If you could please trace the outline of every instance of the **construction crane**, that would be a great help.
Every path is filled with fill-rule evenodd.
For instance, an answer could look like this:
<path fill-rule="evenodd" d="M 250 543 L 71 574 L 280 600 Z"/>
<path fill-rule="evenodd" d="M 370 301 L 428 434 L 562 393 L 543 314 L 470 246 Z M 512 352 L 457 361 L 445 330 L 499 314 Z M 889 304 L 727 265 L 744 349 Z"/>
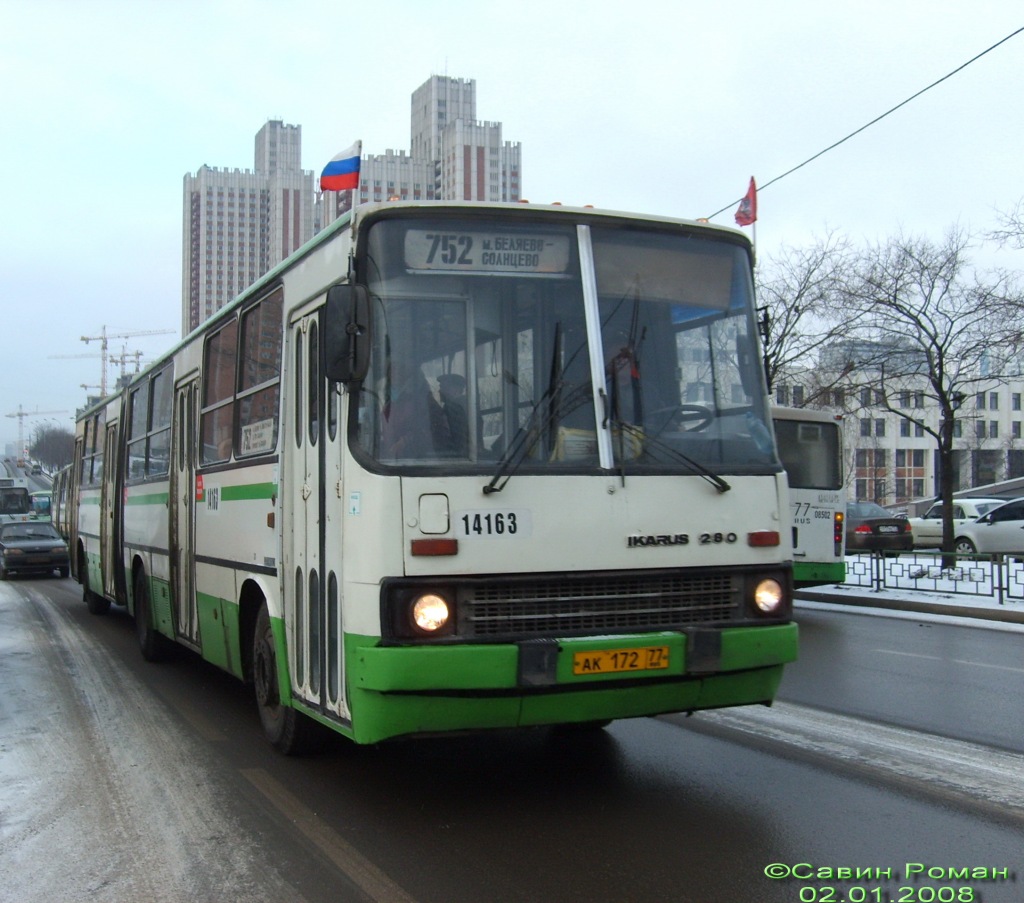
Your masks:
<path fill-rule="evenodd" d="M 120 369 L 121 386 L 128 373 L 129 362 L 134 361 L 134 373 L 139 374 L 143 363 L 149 364 L 151 361 L 142 359 L 143 352 L 139 350 L 129 351 L 125 348 L 120 355 L 108 355 L 107 365 L 118 365 Z M 88 353 L 73 355 L 48 355 L 48 359 L 97 359 L 101 357 L 101 353 Z M 100 389 L 102 398 L 106 393 L 106 382 L 102 385 L 80 384 L 83 389 Z"/>
<path fill-rule="evenodd" d="M 107 372 L 109 339 L 126 339 L 140 336 L 173 334 L 175 330 L 147 330 L 119 333 L 107 333 L 107 326 L 103 325 L 100 336 L 82 336 L 80 340 L 87 344 L 92 341 L 101 341 L 102 370 L 101 387 L 101 394 L 105 397 L 107 393 Z"/>
<path fill-rule="evenodd" d="M 24 420 L 27 416 L 31 418 L 68 413 L 64 411 L 24 411 L 20 403 L 18 409 L 18 411 L 5 415 L 10 418 L 18 418 L 18 456 L 23 459 L 26 455 L 27 450 L 24 443 Z"/>

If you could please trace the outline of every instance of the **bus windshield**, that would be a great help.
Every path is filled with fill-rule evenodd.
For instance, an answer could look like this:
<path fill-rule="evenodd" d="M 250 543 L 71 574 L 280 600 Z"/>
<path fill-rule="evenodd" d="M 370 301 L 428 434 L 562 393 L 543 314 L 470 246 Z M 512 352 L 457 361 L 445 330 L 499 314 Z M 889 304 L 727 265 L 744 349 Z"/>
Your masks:
<path fill-rule="evenodd" d="M 381 219 L 370 227 L 359 263 L 372 298 L 370 371 L 360 387 L 354 434 L 357 451 L 384 468 L 430 467 L 487 473 L 514 455 L 519 472 L 590 472 L 609 465 L 626 472 L 694 473 L 697 468 L 719 473 L 759 473 L 777 469 L 769 431 L 752 312 L 749 258 L 741 245 L 645 224 L 567 226 L 538 219 L 529 222 L 423 216 L 415 219 Z M 611 453 L 600 454 L 602 437 Z"/>
<path fill-rule="evenodd" d="M 31 504 L 29 494 L 26 488 L 20 487 L 0 489 L 0 514 L 7 515 L 16 515 L 27 514 L 31 509 Z"/>
<path fill-rule="evenodd" d="M 835 423 L 777 419 L 774 424 L 780 457 L 787 474 L 791 488 L 825 490 L 839 490 L 843 485 L 840 426 Z"/>

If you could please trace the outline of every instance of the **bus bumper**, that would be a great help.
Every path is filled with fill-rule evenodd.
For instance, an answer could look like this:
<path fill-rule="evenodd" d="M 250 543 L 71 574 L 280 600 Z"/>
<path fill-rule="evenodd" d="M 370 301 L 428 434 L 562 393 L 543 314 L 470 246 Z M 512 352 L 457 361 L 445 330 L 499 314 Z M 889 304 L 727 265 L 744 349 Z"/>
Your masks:
<path fill-rule="evenodd" d="M 487 645 L 379 646 L 376 638 L 348 636 L 348 671 L 353 740 L 370 744 L 391 737 L 443 732 L 590 722 L 772 701 L 782 676 L 783 664 L 797 660 L 797 624 L 780 625 L 693 630 L 613 637 L 595 637 Z M 624 661 L 653 648 L 667 650 L 667 662 L 651 669 L 587 673 L 588 662 Z"/>

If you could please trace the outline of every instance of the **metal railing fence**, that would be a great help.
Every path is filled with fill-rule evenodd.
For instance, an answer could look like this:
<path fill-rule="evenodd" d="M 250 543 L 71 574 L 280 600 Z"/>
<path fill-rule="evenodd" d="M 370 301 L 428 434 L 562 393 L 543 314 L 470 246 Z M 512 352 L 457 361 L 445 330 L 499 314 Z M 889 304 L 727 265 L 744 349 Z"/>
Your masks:
<path fill-rule="evenodd" d="M 1000 604 L 1024 601 L 1024 557 L 999 555 L 956 555 L 954 567 L 944 567 L 943 553 L 936 551 L 917 551 L 904 553 L 878 552 L 862 553 L 846 556 L 846 585 L 865 587 L 875 591 L 888 589 L 990 597 Z"/>

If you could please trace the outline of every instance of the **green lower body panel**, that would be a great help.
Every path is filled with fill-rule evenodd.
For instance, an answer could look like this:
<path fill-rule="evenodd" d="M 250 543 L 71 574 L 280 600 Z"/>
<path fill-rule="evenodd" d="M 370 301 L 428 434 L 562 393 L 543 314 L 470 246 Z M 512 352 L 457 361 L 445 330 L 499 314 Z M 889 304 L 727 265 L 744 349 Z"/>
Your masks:
<path fill-rule="evenodd" d="M 152 612 L 156 629 L 162 634 L 172 639 L 175 639 L 173 616 L 171 608 L 170 587 L 167 581 L 155 577 L 150 579 L 150 585 L 149 589 Z"/>
<path fill-rule="evenodd" d="M 772 701 L 786 664 L 797 657 L 797 626 L 792 624 L 658 633 L 618 637 L 582 638 L 488 645 L 380 646 L 377 638 L 348 635 L 346 639 L 348 689 L 352 718 L 351 733 L 357 742 L 370 743 L 397 736 L 453 731 L 579 723 Z"/>
<path fill-rule="evenodd" d="M 794 586 L 798 588 L 817 585 L 841 584 L 845 582 L 845 561 L 837 562 L 795 562 L 793 568 Z"/>
<path fill-rule="evenodd" d="M 199 626 L 200 649 L 202 658 L 242 679 L 241 650 L 240 646 L 238 605 L 234 602 L 203 593 L 197 593 L 196 597 Z M 276 635 L 284 637 L 284 627 L 278 621 Z"/>

